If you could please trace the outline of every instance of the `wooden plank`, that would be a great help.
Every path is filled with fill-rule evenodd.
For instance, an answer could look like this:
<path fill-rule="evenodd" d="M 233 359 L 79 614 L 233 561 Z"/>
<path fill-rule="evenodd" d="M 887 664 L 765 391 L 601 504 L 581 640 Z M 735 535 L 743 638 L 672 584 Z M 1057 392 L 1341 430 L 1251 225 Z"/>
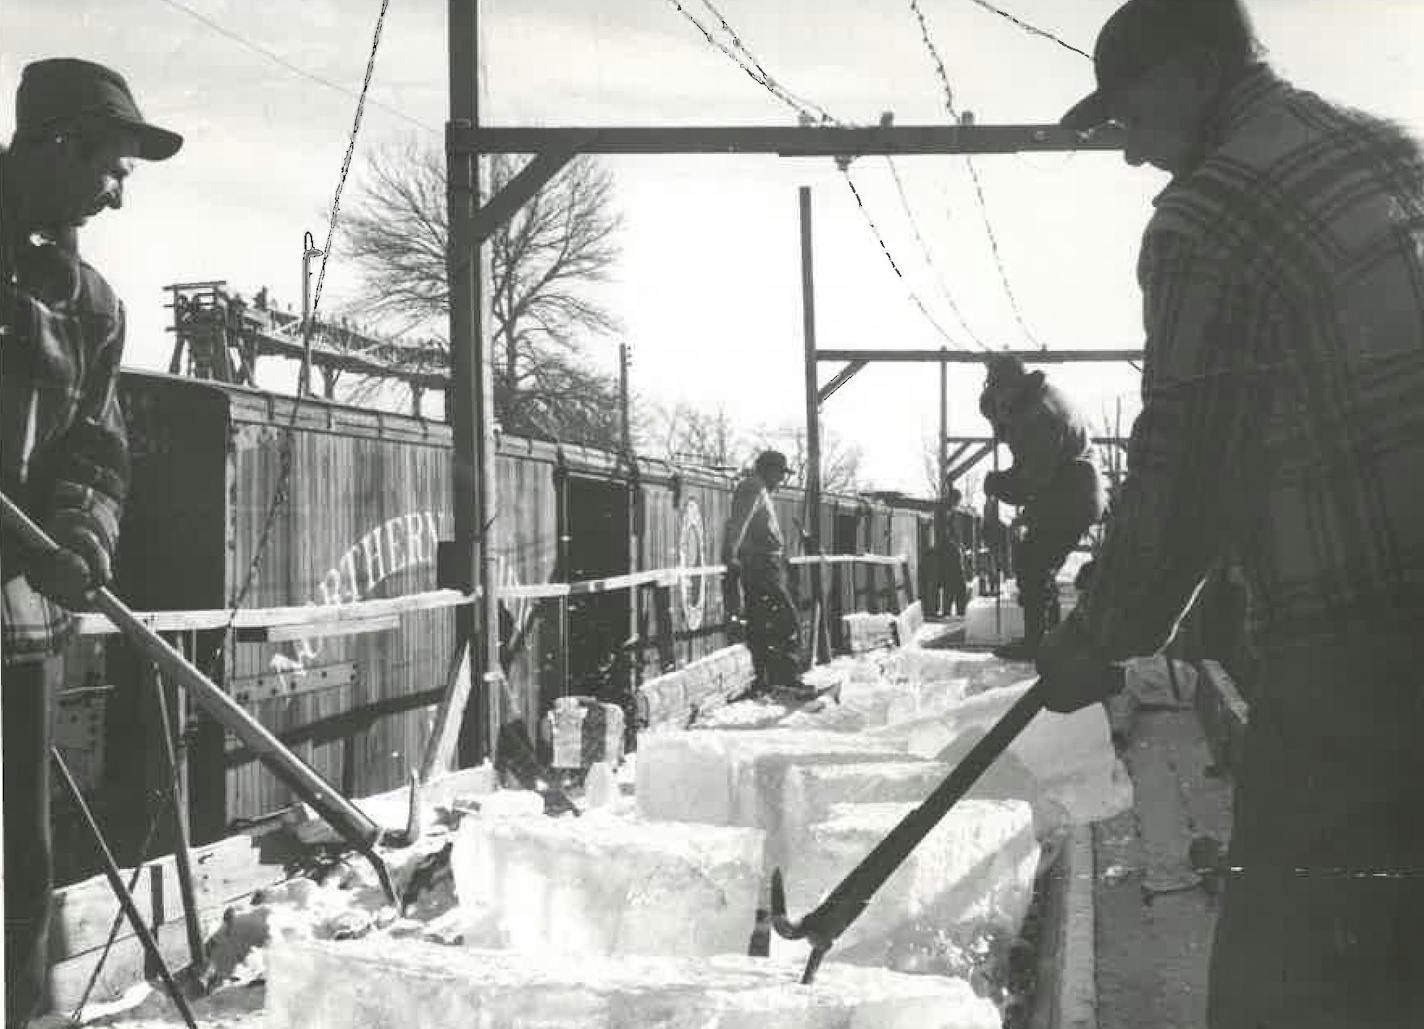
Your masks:
<path fill-rule="evenodd" d="M 103 947 L 120 907 L 102 874 L 56 891 L 52 899 L 49 959 L 54 963 Z M 264 865 L 254 840 L 246 835 L 228 838 L 192 851 L 194 888 L 200 910 L 242 895 L 281 876 L 281 865 Z M 183 933 L 182 902 L 174 856 L 167 855 L 145 863 L 133 893 L 135 902 L 151 927 L 172 919 L 178 926 L 180 942 L 187 943 Z M 133 936 L 126 922 L 118 934 L 120 938 Z M 130 880 L 132 868 L 121 872 L 126 883 Z"/>
<path fill-rule="evenodd" d="M 455 756 L 460 730 L 472 685 L 470 645 L 466 642 L 459 647 L 457 653 L 453 655 L 445 687 L 432 730 L 424 748 L 419 767 L 420 781 L 427 782 L 451 767 Z"/>
<path fill-rule="evenodd" d="M 237 629 L 236 640 L 241 643 L 278 643 L 337 636 L 351 636 L 392 631 L 400 627 L 400 617 L 393 613 L 365 618 L 323 622 L 310 626 L 287 625 Z"/>

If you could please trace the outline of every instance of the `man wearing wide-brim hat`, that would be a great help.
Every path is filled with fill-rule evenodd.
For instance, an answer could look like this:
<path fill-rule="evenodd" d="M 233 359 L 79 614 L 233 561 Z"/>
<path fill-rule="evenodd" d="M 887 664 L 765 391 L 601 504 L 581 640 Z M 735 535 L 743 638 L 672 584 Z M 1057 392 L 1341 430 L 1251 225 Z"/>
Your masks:
<path fill-rule="evenodd" d="M 1424 679 L 1419 629 L 1424 625 L 1424 181 L 1422 150 L 1402 129 L 1294 88 L 1263 63 L 1245 13 L 1234 0 L 1130 0 L 1103 27 L 1093 56 L 1099 87 L 1064 118 L 1077 130 L 1114 120 L 1125 129 L 1128 162 L 1153 165 L 1171 175 L 1147 226 L 1139 266 L 1146 330 L 1142 413 L 1134 426 L 1128 475 L 1116 499 L 1086 601 L 1041 646 L 1038 665 L 1054 710 L 1070 710 L 1103 697 L 1108 662 L 1157 650 L 1203 576 L 1234 551 L 1249 582 L 1253 641 L 1258 655 L 1244 755 L 1236 775 L 1229 873 L 1213 951 L 1207 1022 L 1210 1029 L 1424 1026 L 1424 803 Z"/>
<path fill-rule="evenodd" d="M 3 690 L 5 973 L 6 1027 L 25 1026 L 44 999 L 52 870 L 48 760 L 52 703 L 60 673 L 58 654 L 69 635 L 73 611 L 87 608 L 92 590 L 108 581 L 128 479 L 127 441 L 116 390 L 124 340 L 124 308 L 101 275 L 77 256 L 77 231 L 92 217 L 123 204 L 126 180 L 137 160 L 164 160 L 178 151 L 182 137 L 145 121 L 123 76 L 99 64 L 68 58 L 37 61 L 24 68 L 15 101 L 16 125 L 8 152 L 0 149 L 0 489 L 45 527 L 61 548 L 50 556 L 31 553 L 8 531 L 0 533 L 0 571 L 3 575 Z"/>

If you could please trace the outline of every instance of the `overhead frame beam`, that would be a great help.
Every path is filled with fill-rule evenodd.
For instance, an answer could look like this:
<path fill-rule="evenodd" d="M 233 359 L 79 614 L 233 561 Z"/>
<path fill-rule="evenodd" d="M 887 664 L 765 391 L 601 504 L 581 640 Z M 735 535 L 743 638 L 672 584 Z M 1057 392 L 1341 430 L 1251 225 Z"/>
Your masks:
<path fill-rule="evenodd" d="M 554 148 L 593 154 L 767 154 L 788 157 L 846 157 L 890 155 L 980 155 L 1028 152 L 1115 151 L 1124 149 L 1122 130 L 1109 126 L 1084 134 L 1052 125 L 944 125 L 845 127 L 828 126 L 654 127 L 632 126 L 574 127 L 493 127 L 456 123 L 447 127 L 447 146 L 451 153 L 541 153 Z"/>
<path fill-rule="evenodd" d="M 831 380 L 818 390 L 818 402 L 822 404 L 867 365 L 868 361 L 851 361 L 831 378 Z"/>
<path fill-rule="evenodd" d="M 967 459 L 949 470 L 945 476 L 946 484 L 956 481 L 996 449 L 995 444 L 992 440 L 982 446 Z"/>
<path fill-rule="evenodd" d="M 1120 361 L 1142 361 L 1143 353 L 1139 350 L 1023 350 L 1012 351 L 908 350 L 823 349 L 818 351 L 818 361 L 843 362 L 862 361 L 908 363 L 924 362 L 935 363 L 981 364 L 993 357 L 1014 356 L 1028 364 L 1111 362 Z"/>

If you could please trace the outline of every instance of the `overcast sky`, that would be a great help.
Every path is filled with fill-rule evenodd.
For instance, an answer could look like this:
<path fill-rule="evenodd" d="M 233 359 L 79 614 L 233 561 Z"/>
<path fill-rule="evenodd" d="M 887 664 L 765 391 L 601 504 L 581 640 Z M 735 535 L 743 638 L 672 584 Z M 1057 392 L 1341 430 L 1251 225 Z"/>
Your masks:
<path fill-rule="evenodd" d="M 976 337 L 993 347 L 1138 347 L 1140 298 L 1133 275 L 1137 241 L 1163 177 L 1106 154 L 987 157 L 976 161 L 1005 269 L 1032 339 L 1021 329 L 999 280 L 966 162 L 954 157 L 898 158 L 897 168 L 933 269 L 915 238 L 886 161 L 862 158 L 849 171 L 904 274 L 895 276 L 832 161 L 717 157 L 611 159 L 623 221 L 622 258 L 605 297 L 626 326 L 636 390 L 655 400 L 724 408 L 744 427 L 797 422 L 804 410 L 796 188 L 813 188 L 817 322 L 821 347 L 973 347 L 943 296 L 948 289 Z M 0 132 L 13 127 L 13 90 L 24 62 L 44 56 L 81 56 L 111 64 L 128 76 L 148 117 L 185 133 L 188 144 L 174 161 L 141 168 L 131 181 L 126 210 L 100 218 L 84 233 L 84 250 L 123 295 L 130 311 L 129 365 L 166 367 L 171 345 L 162 285 L 218 277 L 248 295 L 264 284 L 283 303 L 299 304 L 302 232 L 324 237 L 380 0 L 5 0 L 0 5 Z M 488 124 L 792 124 L 794 115 L 707 43 L 670 0 L 483 0 Z M 875 122 L 888 109 L 900 125 L 944 121 L 943 95 L 908 0 L 713 0 L 774 78 L 849 123 Z M 1424 6 L 1410 0 L 1255 0 L 1251 10 L 1276 64 L 1298 84 L 1424 129 Z M 921 0 L 956 98 L 980 122 L 1050 122 L 1092 86 L 1091 62 L 963 0 Z M 438 145 L 447 113 L 446 2 L 391 0 L 356 156 L 407 138 Z M 921 450 L 938 417 L 937 373 L 931 365 L 869 368 L 826 405 L 825 424 L 865 453 L 865 470 L 880 487 L 924 490 Z M 1117 0 L 1002 0 L 1001 5 L 1086 50 Z M 1057 372 L 1095 416 L 1136 387 L 1130 368 L 1102 366 Z M 983 433 L 974 402 L 981 375 L 961 367 L 951 394 L 951 431 Z M 356 287 L 349 268 L 332 260 L 323 311 L 337 313 Z M 912 289 L 954 340 L 949 345 L 909 299 Z M 679 0 L 689 13 L 717 25 L 704 0 Z M 588 356 L 610 368 L 617 344 L 609 339 Z"/>

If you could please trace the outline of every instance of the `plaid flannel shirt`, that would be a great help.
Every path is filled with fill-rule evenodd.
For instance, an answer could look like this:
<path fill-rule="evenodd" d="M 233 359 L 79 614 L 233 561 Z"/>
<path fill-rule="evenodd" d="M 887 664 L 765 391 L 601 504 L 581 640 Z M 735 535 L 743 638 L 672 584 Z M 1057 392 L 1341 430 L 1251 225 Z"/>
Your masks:
<path fill-rule="evenodd" d="M 87 533 L 112 555 L 128 481 L 127 439 L 116 390 L 124 340 L 124 308 L 101 275 L 60 244 L 38 242 L 19 228 L 6 200 L 4 151 L 0 151 L 0 489 L 55 535 Z M 0 602 L 0 648 L 5 665 L 57 654 L 68 635 L 72 619 L 69 613 L 34 590 L 24 572 L 31 556 L 10 532 L 0 532 L 0 571 L 4 577 Z"/>
<path fill-rule="evenodd" d="M 1414 624 L 1424 615 L 1424 156 L 1402 129 L 1295 89 L 1261 65 L 1233 87 L 1219 111 L 1202 166 L 1172 182 L 1156 200 L 1139 259 L 1146 333 L 1141 413 L 1131 435 L 1128 476 L 1114 505 L 1085 614 L 1088 630 L 1115 657 L 1147 653 L 1159 646 L 1197 583 L 1217 560 L 1233 553 L 1249 579 L 1253 632 L 1260 646 L 1291 644 L 1358 622 Z"/>

